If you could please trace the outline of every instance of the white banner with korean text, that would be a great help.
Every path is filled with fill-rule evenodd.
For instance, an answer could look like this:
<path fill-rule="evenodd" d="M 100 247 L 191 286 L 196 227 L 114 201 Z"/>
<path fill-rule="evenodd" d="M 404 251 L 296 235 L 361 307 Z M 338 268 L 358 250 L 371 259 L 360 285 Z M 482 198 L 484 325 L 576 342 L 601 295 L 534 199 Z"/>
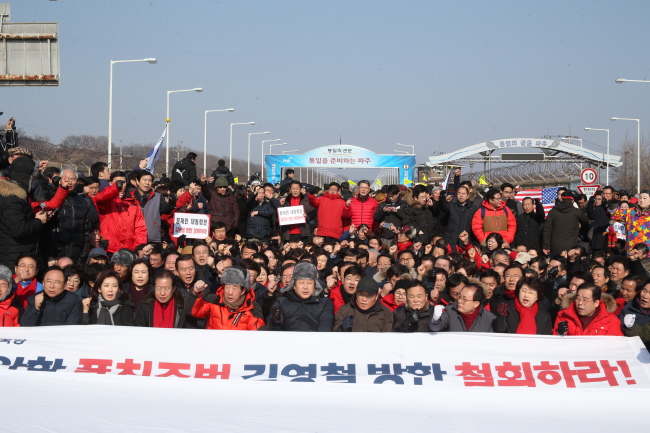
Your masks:
<path fill-rule="evenodd" d="M 193 330 L 98 326 L 65 326 L 36 328 L 0 328 L 0 406 L 2 410 L 2 431 L 63 431 L 67 433 L 184 431 L 295 432 L 313 431 L 370 433 L 404 431 L 417 433 L 435 430 L 521 433 L 523 423 L 527 432 L 624 431 L 642 426 L 650 384 L 648 352 L 638 338 L 610 337 L 557 337 L 447 333 L 435 334 L 311 333 Z M 595 409 L 610 401 L 624 402 L 628 416 L 603 416 Z M 511 415 L 494 417 L 497 406 Z"/>
<path fill-rule="evenodd" d="M 292 224 L 301 224 L 306 222 L 305 214 L 304 210 L 304 206 L 300 205 L 296 206 L 281 207 L 277 208 L 278 218 L 278 222 L 280 226 Z"/>

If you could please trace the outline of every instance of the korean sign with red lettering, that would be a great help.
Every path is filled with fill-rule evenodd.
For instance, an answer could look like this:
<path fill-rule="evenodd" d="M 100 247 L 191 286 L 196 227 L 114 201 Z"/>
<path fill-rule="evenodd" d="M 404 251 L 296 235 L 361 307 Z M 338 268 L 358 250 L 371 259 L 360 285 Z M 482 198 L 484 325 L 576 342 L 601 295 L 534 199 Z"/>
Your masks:
<path fill-rule="evenodd" d="M 187 238 L 196 239 L 204 239 L 210 235 L 210 216 L 208 215 L 188 213 L 176 213 L 174 219 L 173 236 L 178 237 L 184 234 Z"/>
<path fill-rule="evenodd" d="M 277 208 L 279 225 L 301 224 L 306 222 L 304 208 L 304 206 L 300 205 L 299 206 L 283 207 Z"/>

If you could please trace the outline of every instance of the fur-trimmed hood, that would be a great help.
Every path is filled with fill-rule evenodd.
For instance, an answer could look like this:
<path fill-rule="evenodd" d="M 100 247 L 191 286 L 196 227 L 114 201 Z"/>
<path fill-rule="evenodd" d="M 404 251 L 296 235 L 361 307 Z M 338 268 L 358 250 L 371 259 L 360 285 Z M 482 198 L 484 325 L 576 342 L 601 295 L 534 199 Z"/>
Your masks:
<path fill-rule="evenodd" d="M 402 199 L 407 203 L 409 207 L 412 207 L 417 209 L 421 209 L 426 206 L 423 205 L 416 200 L 413 196 L 413 194 L 411 190 L 409 190 Z"/>
<path fill-rule="evenodd" d="M 610 295 L 603 293 L 601 295 L 601 300 L 605 305 L 608 313 L 614 313 L 617 309 L 617 305 L 615 299 Z M 575 298 L 575 293 L 567 293 L 562 300 L 561 305 L 561 310 L 567 309 L 573 302 Z"/>
<path fill-rule="evenodd" d="M 0 197 L 6 197 L 15 196 L 21 199 L 26 200 L 27 198 L 27 194 L 25 190 L 19 185 L 15 182 L 10 180 L 4 179 L 0 179 Z"/>
<path fill-rule="evenodd" d="M 380 283 L 386 280 L 387 268 L 381 270 L 374 274 L 373 279 L 378 283 Z M 399 278 L 402 279 L 411 279 L 409 280 L 417 279 L 417 271 L 413 268 L 409 269 L 409 274 L 404 274 Z"/>

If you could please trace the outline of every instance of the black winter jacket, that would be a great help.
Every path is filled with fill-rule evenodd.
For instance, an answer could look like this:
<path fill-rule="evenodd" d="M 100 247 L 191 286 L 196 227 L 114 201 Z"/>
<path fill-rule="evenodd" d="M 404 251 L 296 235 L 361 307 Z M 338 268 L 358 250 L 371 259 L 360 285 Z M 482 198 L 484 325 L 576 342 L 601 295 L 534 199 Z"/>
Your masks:
<path fill-rule="evenodd" d="M 156 301 L 155 292 L 151 292 L 143 298 L 135 315 L 134 325 L 144 327 L 153 327 L 153 320 L 154 304 Z M 174 328 L 185 328 L 186 315 L 185 308 L 185 301 L 181 292 L 177 289 L 174 293 L 175 311 Z"/>
<path fill-rule="evenodd" d="M 549 213 L 543 225 L 543 249 L 550 249 L 551 254 L 560 254 L 564 251 L 567 251 L 574 247 L 578 244 L 578 236 L 580 226 L 588 226 L 589 221 L 585 213 L 581 210 L 573 206 L 573 200 L 565 199 L 555 206 Z"/>
<path fill-rule="evenodd" d="M 417 229 L 418 235 L 422 240 L 423 244 L 429 244 L 434 235 L 435 224 L 435 220 L 432 212 L 432 208 L 425 205 L 422 205 L 411 197 L 409 192 L 406 197 L 409 206 L 404 211 L 403 225 L 408 225 L 413 226 Z M 424 234 L 419 234 L 421 230 Z"/>
<path fill-rule="evenodd" d="M 44 225 L 40 246 L 42 258 L 46 261 L 51 258 L 56 258 L 62 255 L 68 257 L 78 264 L 84 265 L 90 248 L 89 243 L 92 226 L 90 219 L 90 209 L 87 201 L 74 190 L 71 190 L 61 206 L 57 210 L 54 217 Z M 47 192 L 46 200 L 52 200 L 57 190 L 52 185 L 45 188 Z"/>
<path fill-rule="evenodd" d="M 196 165 L 194 162 L 186 158 L 183 158 L 174 165 L 172 169 L 171 180 L 182 180 L 185 186 L 189 186 L 192 181 L 197 178 Z"/>
<path fill-rule="evenodd" d="M 459 203 L 456 197 L 452 198 L 451 202 L 447 202 L 446 197 L 441 197 L 438 205 L 442 211 L 448 214 L 449 216 L 448 224 L 444 236 L 445 242 L 454 246 L 459 240 L 459 234 L 466 230 L 470 237 L 473 237 L 473 232 L 471 227 L 472 219 L 477 210 L 473 203 L 468 200 L 463 204 Z"/>
<path fill-rule="evenodd" d="M 280 331 L 305 331 L 332 332 L 334 323 L 334 311 L 332 301 L 328 298 L 323 298 L 316 295 L 304 300 L 298 297 L 294 291 L 288 291 L 285 296 L 281 296 L 276 299 L 272 307 L 266 322 L 268 329 Z M 278 325 L 274 324 L 271 320 L 273 313 L 273 309 L 278 306 L 282 307 L 283 319 L 282 323 Z"/>
<path fill-rule="evenodd" d="M 27 199 L 27 193 L 17 184 L 7 180 L 0 179 L 0 264 L 14 269 L 16 259 L 23 252 L 35 252 L 43 226 L 40 220 L 36 219 Z"/>
<path fill-rule="evenodd" d="M 542 225 L 545 219 L 545 214 L 543 205 L 540 200 L 536 199 L 535 201 L 536 209 L 529 213 L 522 213 L 516 216 L 517 227 L 515 237 L 515 245 L 524 245 L 530 248 L 534 247 L 539 248 L 541 245 L 541 235 Z"/>
<path fill-rule="evenodd" d="M 135 313 L 134 304 L 129 301 L 120 304 L 120 305 L 113 315 L 114 326 L 134 326 L 134 319 Z M 83 313 L 82 324 L 97 324 L 98 317 L 97 312 L 97 302 L 91 302 L 89 313 Z"/>
<path fill-rule="evenodd" d="M 419 320 L 416 322 L 409 321 L 410 316 L 413 314 L 413 310 L 407 308 L 405 304 L 399 307 L 393 312 L 394 320 L 392 331 L 395 332 L 430 332 L 429 325 L 434 307 L 430 306 L 426 311 L 419 311 L 418 316 Z"/>
<path fill-rule="evenodd" d="M 66 325 L 77 325 L 82 323 L 82 313 L 83 311 L 81 298 L 73 293 L 65 290 L 61 294 L 53 298 L 49 298 L 46 294 L 39 310 L 35 309 L 35 298 L 38 294 L 33 295 L 29 297 L 27 307 L 20 321 L 20 326 L 43 326 Z"/>
<path fill-rule="evenodd" d="M 493 312 L 497 317 L 494 327 L 494 331 L 498 333 L 507 333 L 516 334 L 520 321 L 520 316 L 516 308 L 514 300 L 509 300 L 504 303 L 507 305 L 507 316 L 498 313 L 499 306 Z M 538 311 L 535 317 L 535 319 L 537 330 L 536 335 L 551 335 L 552 333 L 553 323 L 550 314 L 544 309 L 543 305 L 538 304 Z"/>
<path fill-rule="evenodd" d="M 593 196 L 591 196 L 587 204 L 587 215 L 589 220 L 593 220 L 592 226 L 593 228 L 593 233 L 591 243 L 592 250 L 605 250 L 607 246 L 607 236 L 602 233 L 607 231 L 609 227 L 609 217 L 607 211 L 607 205 L 595 206 L 595 201 Z"/>
<path fill-rule="evenodd" d="M 260 203 L 255 200 L 255 195 L 251 195 L 247 202 L 247 212 L 248 216 L 246 234 L 247 238 L 265 239 L 270 237 L 273 224 L 273 216 L 275 212 L 275 209 L 271 202 L 266 199 Z M 250 216 L 253 211 L 257 211 L 256 216 Z"/>
<path fill-rule="evenodd" d="M 375 222 L 392 224 L 398 229 L 402 227 L 404 218 L 404 213 L 408 203 L 399 198 L 393 203 L 387 200 L 380 203 L 376 210 L 373 218 Z M 395 233 L 389 229 L 380 226 L 377 231 L 381 238 L 388 239 L 395 239 Z M 393 212 L 384 212 L 384 207 L 395 207 L 397 210 Z"/>
<path fill-rule="evenodd" d="M 232 173 L 228 168 L 224 166 L 220 166 L 212 172 L 211 177 L 213 177 L 216 182 L 217 178 L 221 177 L 225 177 L 228 182 L 229 186 L 234 186 L 234 177 Z"/>

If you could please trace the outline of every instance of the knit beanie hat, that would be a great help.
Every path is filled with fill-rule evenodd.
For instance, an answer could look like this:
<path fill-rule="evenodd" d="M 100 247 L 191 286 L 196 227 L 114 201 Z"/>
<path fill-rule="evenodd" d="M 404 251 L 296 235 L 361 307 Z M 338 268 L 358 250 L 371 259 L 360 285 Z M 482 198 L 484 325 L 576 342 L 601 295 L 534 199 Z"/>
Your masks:
<path fill-rule="evenodd" d="M 227 179 L 224 176 L 220 176 L 220 177 L 216 179 L 215 184 L 214 183 L 215 188 L 222 187 L 228 187 L 228 183 Z"/>
<path fill-rule="evenodd" d="M 232 266 L 223 271 L 221 280 L 222 284 L 231 284 L 240 286 L 246 289 L 250 288 L 250 275 L 248 271 L 238 267 Z"/>
<path fill-rule="evenodd" d="M 111 262 L 130 267 L 132 263 L 135 259 L 135 255 L 130 249 L 123 248 L 114 253 L 111 259 Z"/>

